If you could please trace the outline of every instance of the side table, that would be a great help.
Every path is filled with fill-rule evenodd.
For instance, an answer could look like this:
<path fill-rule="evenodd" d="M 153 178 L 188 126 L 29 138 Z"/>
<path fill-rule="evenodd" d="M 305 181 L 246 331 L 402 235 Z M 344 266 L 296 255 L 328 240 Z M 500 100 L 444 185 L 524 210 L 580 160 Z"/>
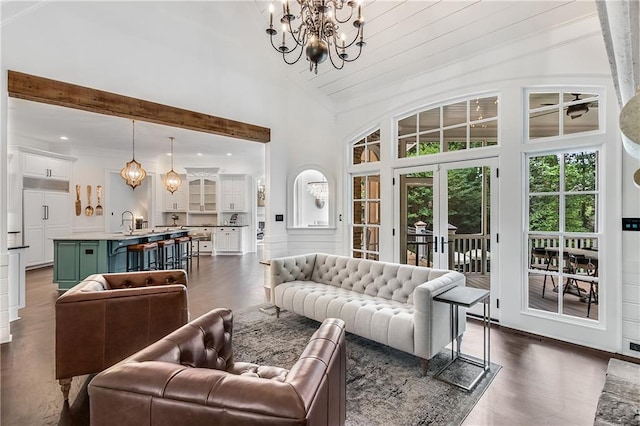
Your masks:
<path fill-rule="evenodd" d="M 450 304 L 450 314 L 451 324 L 450 328 L 451 336 L 451 359 L 434 377 L 470 392 L 484 375 L 490 370 L 490 292 L 486 290 L 469 287 L 458 286 L 436 296 L 433 300 Z M 470 308 L 479 302 L 484 303 L 483 312 L 483 358 L 482 362 L 461 353 L 460 348 L 460 343 L 458 339 L 459 329 L 458 320 L 460 307 L 466 308 Z M 466 385 L 446 378 L 441 376 L 456 360 L 459 360 L 482 368 L 482 370 L 473 380 L 470 385 Z"/>

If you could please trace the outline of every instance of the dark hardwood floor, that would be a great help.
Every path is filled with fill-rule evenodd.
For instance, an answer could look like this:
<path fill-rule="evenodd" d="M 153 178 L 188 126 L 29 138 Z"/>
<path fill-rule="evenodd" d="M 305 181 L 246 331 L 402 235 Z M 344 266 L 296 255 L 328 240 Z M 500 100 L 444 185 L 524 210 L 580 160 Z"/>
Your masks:
<path fill-rule="evenodd" d="M 493 325 L 491 336 L 492 361 L 504 367 L 465 421 L 466 425 L 592 425 L 597 402 L 604 381 L 606 366 L 610 354 L 540 338 Z M 62 396 L 54 376 L 54 302 L 57 296 L 56 288 L 52 283 L 52 268 L 45 268 L 27 272 L 27 307 L 20 311 L 21 319 L 11 323 L 12 342 L 1 346 L 1 411 L 0 422 L 3 426 L 18 425 L 88 425 L 88 397 L 85 390 L 90 376 L 73 379 L 70 397 L 71 405 L 63 404 Z M 264 266 L 259 264 L 262 255 L 253 253 L 243 256 L 202 256 L 200 266 L 189 274 L 189 305 L 192 319 L 215 307 L 238 309 L 265 303 L 265 294 L 263 288 Z M 470 319 L 463 343 L 463 351 L 481 356 L 482 330 L 478 322 Z M 416 359 L 416 369 L 421 367 Z"/>

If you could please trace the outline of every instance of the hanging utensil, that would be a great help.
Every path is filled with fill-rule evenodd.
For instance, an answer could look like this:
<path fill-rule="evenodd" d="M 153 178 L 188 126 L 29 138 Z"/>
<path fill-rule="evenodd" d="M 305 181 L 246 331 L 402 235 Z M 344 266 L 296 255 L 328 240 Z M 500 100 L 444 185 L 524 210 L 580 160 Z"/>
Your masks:
<path fill-rule="evenodd" d="M 85 214 L 88 216 L 92 216 L 94 212 L 94 208 L 91 205 L 91 185 L 87 185 L 87 192 L 88 204 L 86 208 L 85 209 Z"/>
<path fill-rule="evenodd" d="M 102 187 L 101 185 L 97 185 L 96 192 L 97 190 L 97 204 L 95 210 L 95 214 L 100 216 L 103 215 L 103 208 L 101 204 L 102 198 Z"/>
<path fill-rule="evenodd" d="M 80 216 L 82 212 L 81 202 L 80 197 L 81 185 L 77 184 L 76 187 L 76 195 L 75 208 L 75 212 L 76 216 Z"/>

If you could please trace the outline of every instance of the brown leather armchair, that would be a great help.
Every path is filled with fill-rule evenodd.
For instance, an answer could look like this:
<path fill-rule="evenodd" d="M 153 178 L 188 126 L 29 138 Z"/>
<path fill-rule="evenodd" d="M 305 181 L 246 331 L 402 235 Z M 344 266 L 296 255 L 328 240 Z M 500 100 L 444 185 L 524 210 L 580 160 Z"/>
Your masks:
<path fill-rule="evenodd" d="M 56 344 L 56 377 L 59 381 L 65 401 L 68 397 L 72 377 L 99 372 L 163 337 L 188 322 L 187 286 L 187 273 L 183 270 L 166 270 L 91 275 L 63 294 L 57 300 L 55 306 Z"/>
<path fill-rule="evenodd" d="M 246 426 L 256 425 L 343 425 L 346 417 L 346 359 L 344 321 L 335 318 L 326 319 L 312 337 L 298 360 L 289 371 L 276 367 L 267 367 L 234 361 L 232 346 L 232 312 L 226 309 L 214 309 L 157 342 L 95 376 L 89 384 L 91 426 L 115 425 L 220 425 Z"/>

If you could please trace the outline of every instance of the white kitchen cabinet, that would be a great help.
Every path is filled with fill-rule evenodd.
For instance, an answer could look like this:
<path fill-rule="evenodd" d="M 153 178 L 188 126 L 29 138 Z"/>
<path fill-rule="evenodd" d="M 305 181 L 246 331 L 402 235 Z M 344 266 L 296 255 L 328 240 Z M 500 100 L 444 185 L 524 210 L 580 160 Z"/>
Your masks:
<path fill-rule="evenodd" d="M 216 253 L 218 254 L 231 253 L 242 253 L 242 238 L 241 228 L 235 227 L 217 227 L 214 240 Z"/>
<path fill-rule="evenodd" d="M 30 246 L 26 251 L 26 259 L 25 263 L 27 267 L 47 263 L 53 262 L 53 238 L 68 235 L 71 231 L 71 206 L 72 202 L 69 193 L 48 191 L 30 190 L 23 190 L 23 210 L 24 244 Z"/>
<path fill-rule="evenodd" d="M 211 227 L 195 227 L 190 229 L 189 235 L 199 238 L 199 242 L 195 240 L 192 241 L 192 246 L 193 252 L 197 252 L 199 248 L 200 253 L 211 253 L 213 250 L 212 241 L 213 235 Z"/>
<path fill-rule="evenodd" d="M 198 212 L 213 213 L 217 211 L 216 202 L 216 191 L 217 183 L 215 179 L 211 177 L 197 177 L 188 179 L 188 212 Z"/>
<path fill-rule="evenodd" d="M 247 175 L 220 175 L 221 211 L 234 212 L 245 212 L 250 210 L 250 205 L 248 200 L 250 191 L 249 185 L 251 181 Z"/>
<path fill-rule="evenodd" d="M 69 160 L 38 154 L 27 152 L 23 152 L 23 175 L 25 176 L 56 179 L 61 180 L 69 180 L 71 175 L 71 161 Z"/>
<path fill-rule="evenodd" d="M 183 181 L 181 185 L 173 194 L 165 189 L 162 185 L 164 196 L 164 211 L 169 212 L 183 212 L 187 211 L 187 187 L 188 187 L 186 175 L 180 175 Z"/>

